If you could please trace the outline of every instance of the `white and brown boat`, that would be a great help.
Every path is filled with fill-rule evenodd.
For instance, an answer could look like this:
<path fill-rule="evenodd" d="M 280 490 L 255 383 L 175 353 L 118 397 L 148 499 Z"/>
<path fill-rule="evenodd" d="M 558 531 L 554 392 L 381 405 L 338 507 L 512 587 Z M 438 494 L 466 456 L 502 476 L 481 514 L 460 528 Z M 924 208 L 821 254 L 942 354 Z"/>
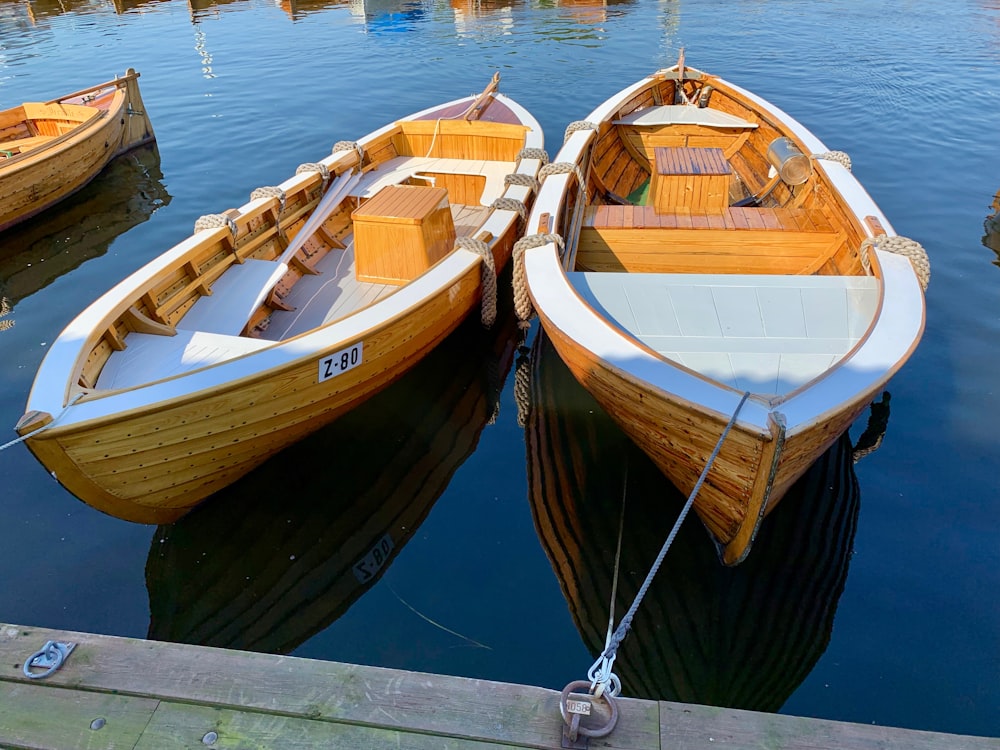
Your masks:
<path fill-rule="evenodd" d="M 140 95 L 138 83 L 139 73 L 129 68 L 124 76 L 45 102 L 28 102 L 0 112 L 0 221 L 0 231 L 35 215 L 79 190 L 104 169 L 111 160 L 137 146 L 153 141 L 155 136 Z"/>
<path fill-rule="evenodd" d="M 496 91 L 496 77 L 483 93 L 439 105 L 389 124 L 354 143 L 339 142 L 325 159 L 305 165 L 278 187 L 256 190 L 241 208 L 199 219 L 195 233 L 117 285 L 86 309 L 55 339 L 35 378 L 25 415 L 16 427 L 36 456 L 76 497 L 109 514 L 137 522 L 168 523 L 273 454 L 329 422 L 400 377 L 481 304 L 485 323 L 495 302 L 496 273 L 507 261 L 543 157 L 541 129 L 528 111 Z"/>
<path fill-rule="evenodd" d="M 896 236 L 885 216 L 845 165 L 844 154 L 832 153 L 799 123 L 761 98 L 721 79 L 684 66 L 683 62 L 632 84 L 600 105 L 585 121 L 571 125 L 555 163 L 546 166 L 525 237 L 516 250 L 515 279 L 522 277 L 542 326 L 576 378 L 685 495 L 693 492 L 717 445 L 721 446 L 694 501 L 694 508 L 716 541 L 725 564 L 737 564 L 748 553 L 761 521 L 794 482 L 841 435 L 914 351 L 924 329 L 927 256 L 917 244 Z M 531 314 L 526 295 L 520 295 L 520 315 Z"/>

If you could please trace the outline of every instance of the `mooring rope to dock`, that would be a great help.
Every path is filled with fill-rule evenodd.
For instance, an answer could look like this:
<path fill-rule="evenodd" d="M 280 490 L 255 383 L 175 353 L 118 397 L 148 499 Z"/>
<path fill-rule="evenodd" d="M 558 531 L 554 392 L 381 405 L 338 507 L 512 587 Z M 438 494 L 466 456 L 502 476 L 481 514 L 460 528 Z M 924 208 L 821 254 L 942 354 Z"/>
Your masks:
<path fill-rule="evenodd" d="M 603 737 L 611 732 L 617 719 L 617 710 L 612 699 L 620 693 L 620 680 L 612 670 L 618 649 L 630 629 L 632 621 L 638 609 L 694 502 L 725 440 L 735 423 L 750 393 L 744 392 L 705 465 L 696 483 L 631 605 L 615 630 L 606 640 L 606 647 L 588 671 L 590 695 L 608 702 L 611 717 L 606 726 L 595 729 L 580 727 L 580 714 L 590 714 L 590 704 L 583 701 L 569 701 L 568 697 L 572 689 L 588 685 L 585 681 L 572 682 L 564 688 L 560 705 L 560 711 L 566 725 L 564 731 L 570 741 L 576 742 L 578 734 L 588 737 Z M 609 628 L 613 620 L 613 612 Z"/>

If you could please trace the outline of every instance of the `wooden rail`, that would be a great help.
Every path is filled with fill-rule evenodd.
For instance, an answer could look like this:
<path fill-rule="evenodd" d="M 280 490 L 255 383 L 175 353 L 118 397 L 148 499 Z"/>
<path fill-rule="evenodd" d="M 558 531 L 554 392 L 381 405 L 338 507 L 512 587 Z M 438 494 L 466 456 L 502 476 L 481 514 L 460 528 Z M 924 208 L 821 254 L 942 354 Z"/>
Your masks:
<path fill-rule="evenodd" d="M 279 747 L 288 750 L 324 747 L 486 748 L 560 748 L 561 725 L 558 691 L 479 680 L 159 642 L 0 624 L 0 746 L 57 749 L 128 747 L 137 749 Z M 818 750 L 1000 750 L 1000 740 L 836 722 L 666 702 L 622 698 L 618 725 L 608 738 L 591 741 L 591 747 L 691 750 L 698 748 Z M 25 660 L 50 640 L 77 643 L 63 666 L 44 679 L 28 680 L 21 669 Z"/>

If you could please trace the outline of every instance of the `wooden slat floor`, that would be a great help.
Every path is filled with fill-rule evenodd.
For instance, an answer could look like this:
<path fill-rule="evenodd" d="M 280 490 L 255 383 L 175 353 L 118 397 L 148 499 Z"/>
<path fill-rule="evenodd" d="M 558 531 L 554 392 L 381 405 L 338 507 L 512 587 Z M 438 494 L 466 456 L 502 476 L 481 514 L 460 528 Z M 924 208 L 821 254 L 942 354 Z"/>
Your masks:
<path fill-rule="evenodd" d="M 475 749 L 560 747 L 559 692 L 547 689 L 463 678 L 168 643 L 0 624 L 0 748 L 123 748 L 170 750 L 174 748 L 352 748 L 362 750 L 389 747 Z M 968 737 L 664 702 L 622 698 L 618 725 L 607 738 L 591 740 L 589 747 L 691 750 L 695 748 L 836 750 L 1000 750 L 1000 739 Z M 23 662 L 48 641 L 74 641 L 77 645 L 63 666 L 44 679 L 28 680 L 22 672 Z"/>

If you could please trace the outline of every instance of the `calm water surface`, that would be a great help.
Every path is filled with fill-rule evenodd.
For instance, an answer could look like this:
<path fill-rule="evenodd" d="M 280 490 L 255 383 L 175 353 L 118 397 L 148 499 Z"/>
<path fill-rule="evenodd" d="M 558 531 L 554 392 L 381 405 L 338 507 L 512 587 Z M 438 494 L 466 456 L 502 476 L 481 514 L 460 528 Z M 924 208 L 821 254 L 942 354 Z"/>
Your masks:
<path fill-rule="evenodd" d="M 159 147 L 124 157 L 85 191 L 30 225 L 0 236 L 0 290 L 10 311 L 0 319 L 0 423 L 12 431 L 46 347 L 77 312 L 117 281 L 189 234 L 196 217 L 242 204 L 256 186 L 277 184 L 300 163 L 317 160 L 339 139 L 354 139 L 401 115 L 481 89 L 497 69 L 504 90 L 537 115 L 554 155 L 566 127 L 627 83 L 674 61 L 683 45 L 688 63 L 719 74 L 768 98 L 853 159 L 854 170 L 902 234 L 922 242 L 933 263 L 926 334 L 916 355 L 890 385 L 891 411 L 882 445 L 854 465 L 851 442 L 862 440 L 863 419 L 774 515 L 746 567 L 720 572 L 696 522 L 679 537 L 617 666 L 631 693 L 860 722 L 1000 737 L 1000 502 L 1000 389 L 995 385 L 1000 323 L 999 241 L 983 234 L 1000 180 L 1000 4 L 995 0 L 874 3 L 850 0 L 559 2 L 240 1 L 0 0 L 0 105 L 51 98 L 136 67 Z M 2 452 L 0 621 L 202 643 L 558 687 L 585 675 L 605 628 L 621 497 L 626 496 L 622 592 L 634 590 L 680 504 L 673 493 L 551 360 L 534 330 L 519 356 L 511 324 L 488 334 L 465 328 L 408 378 L 349 417 L 278 457 L 173 527 L 145 527 L 103 516 L 66 494 L 21 444 Z M 562 465 L 577 467 L 562 487 L 543 484 Z"/>

